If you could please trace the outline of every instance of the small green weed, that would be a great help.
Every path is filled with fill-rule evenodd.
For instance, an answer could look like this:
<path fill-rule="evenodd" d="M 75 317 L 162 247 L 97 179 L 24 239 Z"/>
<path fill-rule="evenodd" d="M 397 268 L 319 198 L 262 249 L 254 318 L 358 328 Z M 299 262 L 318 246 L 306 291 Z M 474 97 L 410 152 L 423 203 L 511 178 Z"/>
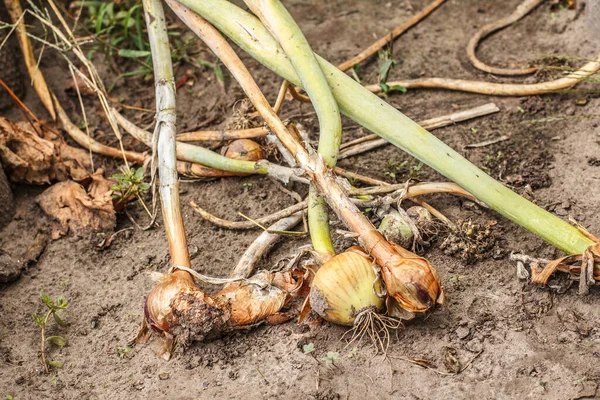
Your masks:
<path fill-rule="evenodd" d="M 50 336 L 46 337 L 45 333 L 51 316 L 60 327 L 65 327 L 66 325 L 58 314 L 59 311 L 67 308 L 68 302 L 60 295 L 56 301 L 53 300 L 41 290 L 40 295 L 41 300 L 48 309 L 45 314 L 32 314 L 34 320 L 41 330 L 41 358 L 44 369 L 47 374 L 49 371 L 49 367 L 62 368 L 63 366 L 63 362 L 54 360 L 48 360 L 46 357 L 46 343 L 49 342 L 53 343 L 61 348 L 66 345 L 66 339 L 61 336 Z"/>

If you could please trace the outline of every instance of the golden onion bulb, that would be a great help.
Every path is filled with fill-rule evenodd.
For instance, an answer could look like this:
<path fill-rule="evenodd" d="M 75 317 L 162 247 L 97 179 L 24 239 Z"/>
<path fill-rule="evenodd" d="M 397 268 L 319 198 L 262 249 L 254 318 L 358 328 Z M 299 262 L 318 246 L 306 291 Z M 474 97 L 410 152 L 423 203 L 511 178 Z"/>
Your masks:
<path fill-rule="evenodd" d="M 226 287 L 217 295 L 217 299 L 222 300 L 228 303 L 230 308 L 230 313 L 229 324 L 234 327 L 251 325 L 279 312 L 284 306 L 288 295 L 283 291 L 273 286 L 268 285 L 263 288 L 253 284 L 235 283 Z"/>
<path fill-rule="evenodd" d="M 248 139 L 238 139 L 231 142 L 226 148 L 224 155 L 229 158 L 240 160 L 249 161 L 258 161 L 265 158 L 264 152 L 262 148 L 259 144 L 252 140 Z"/>
<path fill-rule="evenodd" d="M 352 326 L 360 313 L 364 311 L 382 311 L 385 301 L 376 294 L 382 292 L 382 281 L 375 272 L 371 260 L 360 250 L 349 249 L 345 252 L 337 255 L 324 264 L 317 272 L 313 280 L 310 295 L 310 305 L 321 317 L 330 322 L 342 325 Z"/>
<path fill-rule="evenodd" d="M 385 282 L 388 296 L 393 297 L 404 310 L 417 313 L 426 312 L 436 303 L 443 303 L 444 298 L 439 275 L 434 267 L 424 258 L 418 256 L 393 243 L 391 243 L 397 253 L 395 256 L 388 259 L 382 267 L 382 275 Z"/>
<path fill-rule="evenodd" d="M 152 290 L 146 298 L 144 309 L 146 319 L 152 328 L 159 331 L 168 331 L 176 323 L 176 319 L 173 314 L 173 309 L 171 303 L 174 298 L 181 294 L 199 291 L 193 280 L 186 272 L 178 271 L 174 273 L 165 274 L 160 278 L 159 282 Z"/>

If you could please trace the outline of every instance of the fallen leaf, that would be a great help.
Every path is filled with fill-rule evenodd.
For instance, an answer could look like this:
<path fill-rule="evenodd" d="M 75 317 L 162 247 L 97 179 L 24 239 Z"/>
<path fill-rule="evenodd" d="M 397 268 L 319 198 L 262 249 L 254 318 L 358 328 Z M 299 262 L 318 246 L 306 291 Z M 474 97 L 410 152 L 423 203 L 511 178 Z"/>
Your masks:
<path fill-rule="evenodd" d="M 112 230 L 116 223 L 116 213 L 113 207 L 110 188 L 112 183 L 101 175 L 103 170 L 99 170 L 91 176 L 87 191 L 81 184 L 73 181 L 60 182 L 52 186 L 37 197 L 37 202 L 46 214 L 58 220 L 64 231 L 70 229 L 76 233 L 82 233 L 89 230 L 98 231 Z"/>
<path fill-rule="evenodd" d="M 26 122 L 13 123 L 6 119 L 0 117 L 0 160 L 9 179 L 14 182 L 24 182 L 38 184 L 49 184 L 54 181 L 64 181 L 68 179 L 81 180 L 89 176 L 90 160 L 89 155 L 85 150 L 71 147 L 64 142 L 60 136 L 41 125 L 35 123 L 35 128 L 30 124 Z M 44 137 L 40 137 L 37 132 L 43 132 Z"/>
<path fill-rule="evenodd" d="M 23 181 L 28 183 L 49 184 L 53 177 L 54 146 L 52 142 L 43 139 L 30 131 L 22 129 L 5 118 L 0 118 L 0 157 L 6 173 L 9 179 L 14 182 L 19 182 Z"/>

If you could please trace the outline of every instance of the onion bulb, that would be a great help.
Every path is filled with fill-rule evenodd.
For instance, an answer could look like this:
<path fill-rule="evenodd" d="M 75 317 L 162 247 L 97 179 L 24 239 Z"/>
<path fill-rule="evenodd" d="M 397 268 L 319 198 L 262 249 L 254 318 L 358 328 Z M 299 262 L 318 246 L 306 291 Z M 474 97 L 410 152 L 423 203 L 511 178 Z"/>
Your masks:
<path fill-rule="evenodd" d="M 310 305 L 321 317 L 330 322 L 342 325 L 353 326 L 359 314 L 366 311 L 381 312 L 384 306 L 384 300 L 377 294 L 382 292 L 382 281 L 375 272 L 373 263 L 361 249 L 353 247 L 344 252 L 333 257 L 318 270 L 314 277 L 310 293 Z"/>
<path fill-rule="evenodd" d="M 415 313 L 420 313 L 428 311 L 435 303 L 443 303 L 444 299 L 439 276 L 437 272 L 425 258 L 420 257 L 409 251 L 401 247 L 391 243 L 397 254 L 385 261 L 381 269 L 382 275 L 386 285 L 387 295 L 395 299 L 400 307 L 407 311 Z"/>
<path fill-rule="evenodd" d="M 288 300 L 303 287 L 303 279 L 292 271 L 272 273 L 263 271 L 258 273 L 250 279 L 233 281 L 213 296 L 204 293 L 196 285 L 191 275 L 183 270 L 177 269 L 172 273 L 161 275 L 159 282 L 147 297 L 144 308 L 146 321 L 155 331 L 170 333 L 176 325 L 183 325 L 193 333 L 195 340 L 202 340 L 242 326 L 248 326 L 266 319 L 280 312 L 281 309 L 288 305 Z"/>
<path fill-rule="evenodd" d="M 158 284 L 154 287 L 146 298 L 144 309 L 146 319 L 150 326 L 156 330 L 162 332 L 168 332 L 171 327 L 176 324 L 176 320 L 173 314 L 173 310 L 171 306 L 171 302 L 175 297 L 181 293 L 191 293 L 199 290 L 190 275 L 182 271 L 177 271 L 170 274 L 161 274 Z"/>
<path fill-rule="evenodd" d="M 430 212 L 425 208 L 421 206 L 414 206 L 409 208 L 406 212 L 409 217 L 414 221 L 417 226 L 423 226 L 429 224 L 434 220 Z"/>
<path fill-rule="evenodd" d="M 413 228 L 414 224 L 408 217 L 407 213 L 399 213 L 396 209 L 391 209 L 391 212 L 384 216 L 380 224 L 378 230 L 388 241 L 396 243 L 401 246 L 407 248 L 411 248 L 413 244 L 414 236 Z"/>
<path fill-rule="evenodd" d="M 285 292 L 273 286 L 268 285 L 263 288 L 253 284 L 236 283 L 228 286 L 218 293 L 218 298 L 226 302 L 229 306 L 230 317 L 229 318 L 229 324 L 233 327 L 248 326 L 253 324 L 279 312 L 286 303 L 287 296 Z"/>
<path fill-rule="evenodd" d="M 226 146 L 224 155 L 229 158 L 234 159 L 248 161 L 258 161 L 265 158 L 264 152 L 262 148 L 259 144 L 252 140 L 248 139 L 238 139 L 233 141 Z"/>

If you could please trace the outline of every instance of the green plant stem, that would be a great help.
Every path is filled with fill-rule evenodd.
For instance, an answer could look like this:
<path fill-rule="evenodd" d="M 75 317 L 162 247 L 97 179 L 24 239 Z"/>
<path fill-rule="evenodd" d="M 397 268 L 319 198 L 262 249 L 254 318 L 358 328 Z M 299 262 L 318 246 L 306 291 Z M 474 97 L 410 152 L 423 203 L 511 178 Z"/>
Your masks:
<path fill-rule="evenodd" d="M 289 177 L 290 179 L 304 181 L 297 177 L 298 171 L 279 165 L 271 163 L 266 160 L 261 160 L 257 162 L 249 161 L 237 160 L 226 157 L 205 148 L 182 142 L 176 142 L 176 155 L 179 160 L 201 164 L 213 168 L 225 171 L 250 174 L 260 174 L 273 176 L 279 179 L 286 180 L 281 177 Z M 118 122 L 124 129 L 138 140 L 152 148 L 152 134 L 138 127 L 119 113 L 114 109 L 112 109 L 113 114 Z"/>
<path fill-rule="evenodd" d="M 49 372 L 48 364 L 46 358 L 46 350 L 45 329 L 48 322 L 49 318 L 52 313 L 52 310 L 49 310 L 46 315 L 44 319 L 44 321 L 40 328 L 41 328 L 41 354 L 42 362 L 44 369 L 46 373 L 50 373 Z"/>
<path fill-rule="evenodd" d="M 548 242 L 569 254 L 580 254 L 593 243 L 575 227 L 526 200 L 486 174 L 455 151 L 390 105 L 363 87 L 348 76 L 323 59 L 317 56 L 337 102 L 342 112 L 355 121 L 436 170 L 461 186 L 499 213 L 539 236 Z M 280 46 L 258 19 L 236 6 L 224 0 L 181 0 L 182 3 L 201 15 L 253 57 L 282 77 L 297 85 L 301 82 Z"/>
<path fill-rule="evenodd" d="M 153 62 L 156 91 L 156 126 L 154 135 L 158 135 L 157 145 L 159 177 L 160 181 L 159 191 L 162 204 L 162 212 L 171 258 L 172 265 L 191 267 L 187 243 L 181 211 L 179 193 L 179 182 L 177 173 L 176 140 L 176 107 L 175 86 L 166 23 L 163 8 L 160 0 L 143 0 L 143 4 Z"/>
<path fill-rule="evenodd" d="M 277 40 L 288 57 L 304 88 L 311 99 L 319 121 L 319 139 L 318 152 L 330 168 L 335 167 L 341 143 L 342 131 L 341 116 L 336 102 L 323 72 L 308 42 L 291 15 L 279 0 L 245 0 L 246 4 L 260 19 Z M 323 254 L 336 255 L 330 235 L 328 213 L 326 202 L 319 194 L 315 186 L 311 185 L 309 191 L 308 223 L 313 247 L 318 253 Z"/>

